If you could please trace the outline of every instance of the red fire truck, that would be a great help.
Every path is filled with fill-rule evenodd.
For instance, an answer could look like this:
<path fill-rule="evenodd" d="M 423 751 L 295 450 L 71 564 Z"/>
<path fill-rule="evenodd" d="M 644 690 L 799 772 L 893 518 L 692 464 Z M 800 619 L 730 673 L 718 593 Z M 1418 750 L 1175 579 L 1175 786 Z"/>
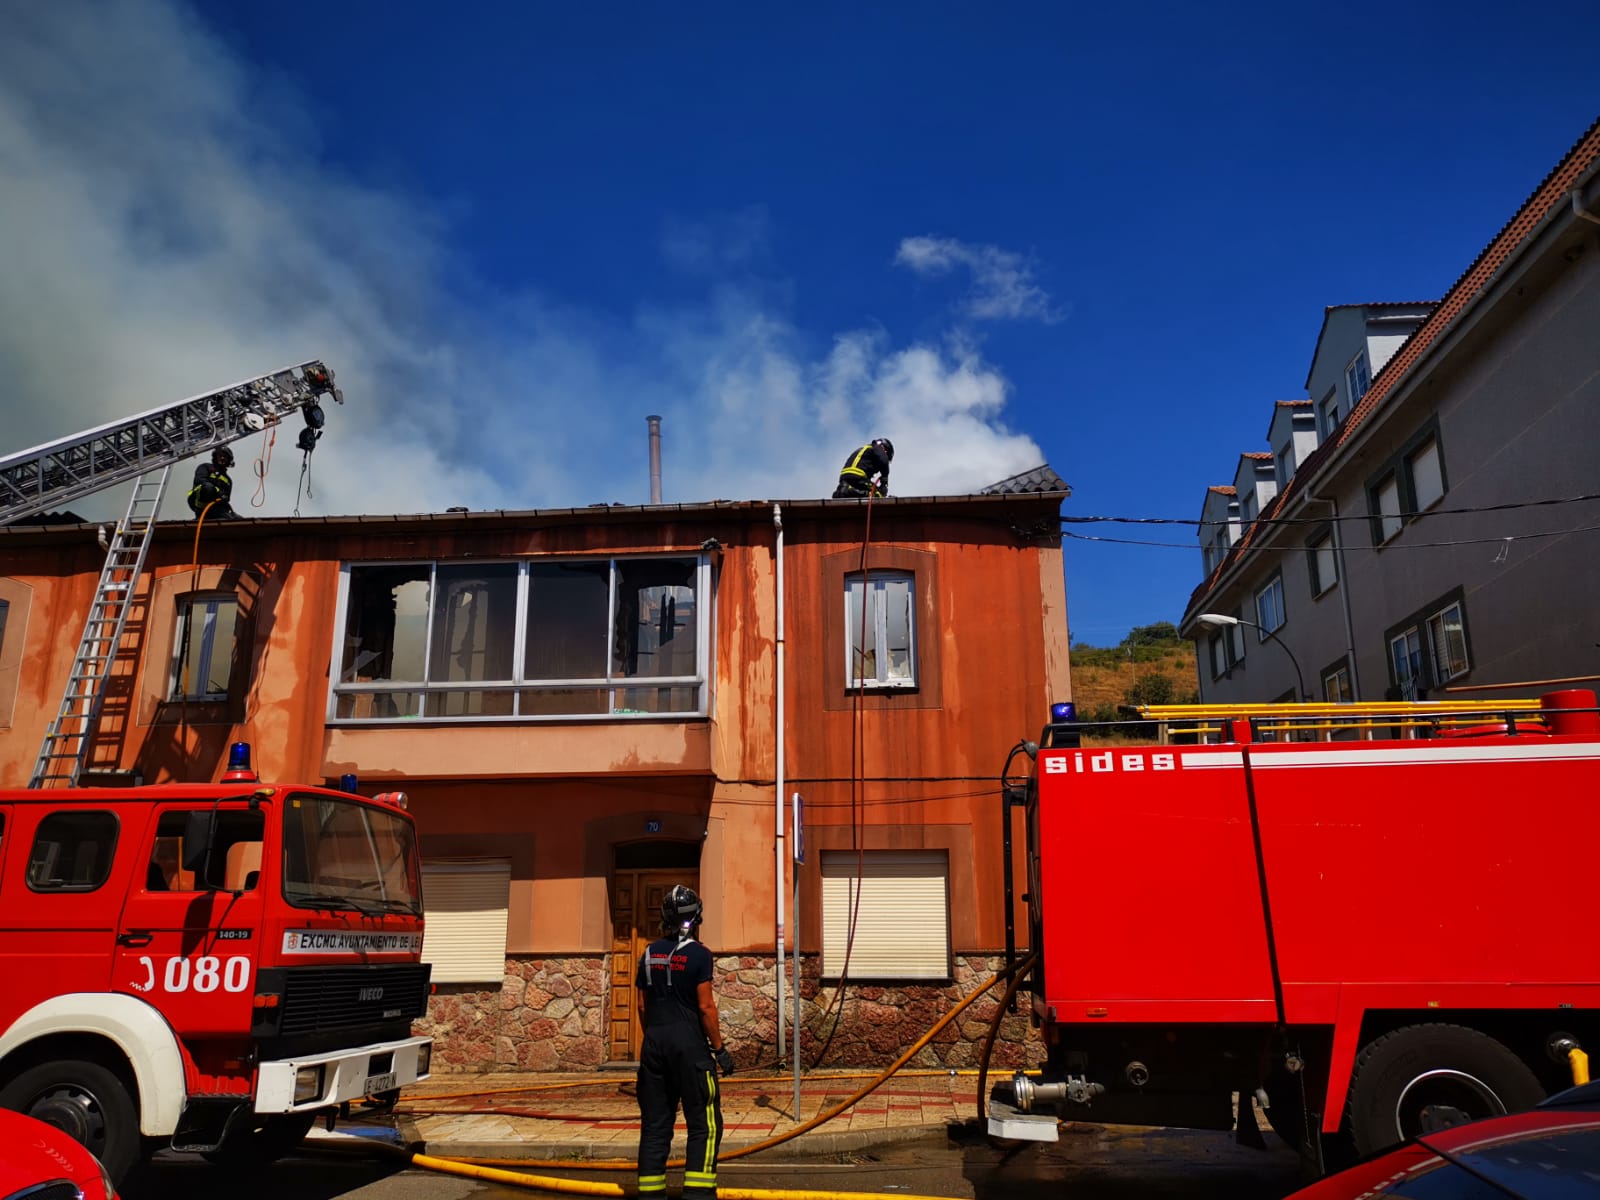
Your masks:
<path fill-rule="evenodd" d="M 1221 722 L 1215 744 L 1081 746 L 1079 725 L 1051 723 L 1032 754 L 1032 778 L 1006 789 L 1006 829 L 1017 806 L 1026 810 L 1030 945 L 1041 953 L 1028 982 L 1048 1053 L 1043 1073 L 1019 1075 L 997 1090 L 989 1129 L 998 1136 L 1053 1139 L 1057 1118 L 1224 1129 L 1234 1126 L 1233 1095 L 1254 1131 L 1249 1098 L 1259 1100 L 1275 1130 L 1319 1163 L 1351 1148 L 1366 1154 L 1425 1130 L 1526 1107 L 1585 1072 L 1583 1046 L 1600 1038 L 1600 973 L 1591 954 L 1600 901 L 1587 864 L 1600 840 L 1600 718 L 1593 692 L 1569 690 L 1487 722 L 1481 713 L 1452 722 L 1387 712 L 1365 718 L 1349 705 L 1312 713 L 1312 729 L 1298 732 L 1284 718 Z M 1360 727 L 1393 722 L 1375 741 Z"/>
<path fill-rule="evenodd" d="M 321 1117 L 331 1122 L 341 1106 L 366 1097 L 385 1098 L 428 1074 L 432 1042 L 410 1031 L 427 1006 L 430 967 L 420 961 L 423 924 L 416 833 L 401 792 L 373 798 L 321 788 L 261 784 L 249 767 L 249 748 L 238 743 L 220 784 L 0 791 L 0 1099 L 0 1103 L 56 1125 L 93 1150 L 116 1179 L 161 1147 L 203 1152 L 217 1160 L 253 1166 L 283 1154 Z"/>

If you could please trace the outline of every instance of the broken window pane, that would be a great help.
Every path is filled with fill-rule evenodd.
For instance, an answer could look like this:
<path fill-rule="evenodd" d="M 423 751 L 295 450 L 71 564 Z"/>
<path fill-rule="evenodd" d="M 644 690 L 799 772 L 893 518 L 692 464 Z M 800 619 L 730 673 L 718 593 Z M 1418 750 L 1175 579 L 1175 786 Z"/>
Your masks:
<path fill-rule="evenodd" d="M 517 591 L 517 568 L 515 563 L 439 565 L 435 577 L 436 595 L 433 602 L 429 681 L 437 683 L 512 679 Z"/>
<path fill-rule="evenodd" d="M 430 568 L 426 563 L 397 566 L 359 566 L 350 568 L 344 648 L 340 669 L 340 682 L 397 681 L 422 683 L 427 630 Z"/>

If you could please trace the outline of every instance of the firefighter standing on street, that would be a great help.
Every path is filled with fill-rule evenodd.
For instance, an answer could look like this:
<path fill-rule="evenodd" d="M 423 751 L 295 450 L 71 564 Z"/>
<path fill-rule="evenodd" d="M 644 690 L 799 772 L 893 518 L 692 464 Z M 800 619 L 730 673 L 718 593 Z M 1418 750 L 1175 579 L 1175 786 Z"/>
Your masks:
<path fill-rule="evenodd" d="M 833 498 L 865 498 L 871 496 L 887 496 L 890 463 L 894 455 L 893 446 L 889 439 L 880 437 L 859 448 L 850 455 L 840 473 L 839 483 L 833 494 Z"/>
<path fill-rule="evenodd" d="M 187 503 L 195 514 L 212 520 L 237 518 L 230 505 L 232 484 L 227 469 L 234 464 L 234 456 L 231 450 L 224 446 L 213 450 L 210 462 L 201 464 L 195 468 L 193 485 L 187 497 Z"/>
<path fill-rule="evenodd" d="M 702 918 L 702 905 L 694 891 L 677 884 L 664 897 L 661 909 L 664 937 L 651 943 L 641 957 L 635 985 L 644 1035 L 637 1078 L 637 1095 L 641 1116 L 637 1187 L 640 1196 L 664 1196 L 666 1188 L 665 1172 L 678 1106 L 682 1104 L 687 1130 L 687 1147 L 683 1194 L 686 1200 L 712 1200 L 716 1195 L 716 1161 L 723 1129 L 716 1073 L 732 1074 L 734 1061 L 723 1044 L 712 982 L 712 956 L 694 937 Z"/>

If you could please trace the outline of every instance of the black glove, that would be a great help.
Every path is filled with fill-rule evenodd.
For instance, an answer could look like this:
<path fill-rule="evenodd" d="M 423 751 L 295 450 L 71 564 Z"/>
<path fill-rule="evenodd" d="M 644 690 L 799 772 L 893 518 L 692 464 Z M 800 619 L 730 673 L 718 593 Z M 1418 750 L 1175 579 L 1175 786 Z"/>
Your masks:
<path fill-rule="evenodd" d="M 717 1049 L 713 1052 L 722 1076 L 726 1077 L 733 1075 L 735 1068 L 735 1064 L 732 1056 L 726 1047 Z"/>

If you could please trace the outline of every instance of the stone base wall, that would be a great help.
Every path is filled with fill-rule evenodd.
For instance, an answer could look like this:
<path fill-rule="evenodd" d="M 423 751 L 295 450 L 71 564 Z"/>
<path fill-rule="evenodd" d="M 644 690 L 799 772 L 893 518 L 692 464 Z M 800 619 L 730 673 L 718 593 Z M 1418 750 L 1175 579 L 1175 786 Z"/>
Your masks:
<path fill-rule="evenodd" d="M 606 962 L 601 956 L 562 958 L 508 958 L 503 986 L 491 989 L 462 984 L 440 984 L 430 1001 L 427 1018 L 417 1023 L 416 1032 L 434 1037 L 433 1072 L 531 1069 L 541 1071 L 589 1069 L 607 1059 L 606 991 L 608 986 Z"/>
<path fill-rule="evenodd" d="M 435 1038 L 434 1072 L 504 1070 L 587 1070 L 607 1061 L 609 972 L 604 955 L 558 958 L 508 957 L 504 982 L 498 990 L 442 983 L 417 1031 Z M 801 1059 L 809 1069 L 826 1041 L 825 1066 L 878 1067 L 887 1065 L 918 1040 L 947 1011 L 980 986 L 1004 964 L 998 956 L 957 957 L 953 981 L 945 985 L 847 983 L 841 1012 L 835 986 L 819 983 L 820 959 L 805 955 L 801 965 Z M 772 956 L 723 956 L 715 958 L 715 987 L 724 1039 L 740 1067 L 776 1066 L 777 993 Z M 912 1067 L 976 1067 L 1002 991 L 999 987 L 971 1005 L 913 1058 Z M 1042 1043 L 1024 1011 L 1003 1017 L 990 1063 L 992 1071 L 1039 1066 L 1045 1057 Z M 785 962 L 784 1007 L 789 1011 L 792 962 Z"/>

